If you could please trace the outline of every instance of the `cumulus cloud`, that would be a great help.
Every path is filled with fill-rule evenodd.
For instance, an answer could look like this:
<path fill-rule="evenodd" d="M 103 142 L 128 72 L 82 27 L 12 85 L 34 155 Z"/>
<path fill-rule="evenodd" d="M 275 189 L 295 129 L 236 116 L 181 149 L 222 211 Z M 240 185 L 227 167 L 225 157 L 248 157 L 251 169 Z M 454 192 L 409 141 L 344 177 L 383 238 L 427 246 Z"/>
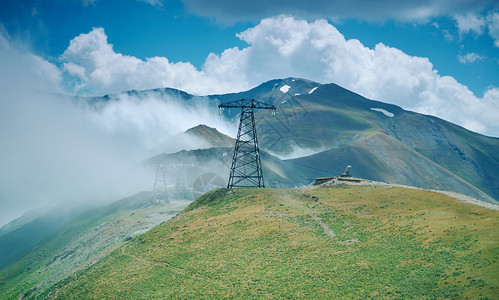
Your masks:
<path fill-rule="evenodd" d="M 116 193 L 122 195 L 130 191 L 131 183 L 115 182 L 112 178 L 125 180 L 121 175 L 132 169 L 126 168 L 136 162 L 123 160 L 123 149 L 115 146 L 101 130 L 85 116 L 85 112 L 73 105 L 63 97 L 53 95 L 61 90 L 61 73 L 56 66 L 40 57 L 30 53 L 4 36 L 0 34 L 0 89 L 2 93 L 0 100 L 0 138 L 2 144 L 0 154 L 0 225 L 30 208 L 62 203 L 102 200 L 116 192 L 119 185 L 124 193 Z"/>
<path fill-rule="evenodd" d="M 137 0 L 135 1 L 142 2 L 149 4 L 153 6 L 162 6 L 163 4 L 163 0 Z M 99 0 L 81 0 L 84 6 L 92 5 L 96 5 L 94 4 Z"/>
<path fill-rule="evenodd" d="M 61 91 L 60 84 L 62 80 L 62 75 L 58 67 L 24 49 L 22 45 L 18 45 L 3 33 L 0 32 L 0 65 L 2 66 L 0 74 L 0 83 L 2 86 L 2 90 L 6 89 L 14 85 L 20 89 L 36 90 L 50 92 L 57 92 Z"/>
<path fill-rule="evenodd" d="M 413 21 L 426 20 L 432 17 L 453 15 L 468 12 L 478 12 L 487 7 L 497 5 L 497 1 L 491 0 L 429 0 L 411 1 L 389 0 L 376 1 L 364 0 L 353 0 L 349 1 L 339 0 L 278 0 L 274 1 L 254 0 L 243 0 L 239 1 L 221 0 L 208 1 L 198 0 L 182 0 L 186 7 L 192 12 L 202 16 L 214 17 L 219 21 L 228 23 L 251 20 L 255 21 L 264 17 L 268 17 L 280 14 L 292 14 L 300 17 L 311 18 L 325 18 L 334 19 L 357 18 L 379 21 L 390 19 L 406 21 Z"/>
<path fill-rule="evenodd" d="M 198 94 L 223 91 L 232 87 L 218 81 L 197 70 L 191 63 L 178 62 L 174 64 L 164 57 L 154 57 L 144 60 L 114 52 L 113 44 L 109 44 L 103 28 L 94 28 L 91 32 L 77 36 L 72 41 L 62 56 L 64 63 L 64 70 L 74 77 L 73 85 L 76 92 L 90 94 L 102 94 L 134 89 L 153 89 L 167 86 L 189 91 Z"/>
<path fill-rule="evenodd" d="M 499 126 L 494 119 L 499 113 L 499 100 L 494 88 L 490 89 L 483 98 L 476 97 L 470 90 L 452 77 L 439 75 L 428 58 L 411 56 L 398 49 L 380 43 L 371 49 L 354 39 L 348 40 L 332 25 L 325 20 L 310 22 L 287 15 L 263 19 L 259 24 L 237 35 L 249 45 L 245 49 L 231 48 L 218 55 L 213 53 L 208 56 L 200 71 L 188 63 L 170 63 L 166 58 L 156 57 L 144 61 L 114 52 L 101 28 L 75 38 L 63 56 L 67 61 L 66 69 L 95 91 L 105 93 L 127 89 L 139 89 L 168 86 L 177 88 L 193 93 L 221 93 L 245 90 L 271 79 L 289 77 L 302 77 L 324 83 L 333 82 L 369 98 L 396 104 L 406 109 L 432 114 L 481 133 L 499 136 Z M 462 59 L 468 61 L 479 57 L 471 55 Z"/>
<path fill-rule="evenodd" d="M 161 6 L 163 5 L 163 1 L 161 0 L 136 0 L 138 1 L 147 3 L 154 6 Z"/>
<path fill-rule="evenodd" d="M 465 86 L 456 81 L 453 77 L 439 75 L 428 58 L 411 56 L 398 49 L 379 43 L 372 49 L 365 47 L 358 39 L 346 40 L 338 30 L 324 20 L 309 22 L 291 17 L 282 16 L 263 20 L 256 26 L 237 35 L 251 46 L 241 50 L 236 48 L 227 50 L 219 56 L 213 54 L 208 57 L 204 66 L 205 73 L 214 75 L 223 74 L 226 80 L 230 78 L 253 84 L 267 79 L 292 76 L 307 78 L 321 82 L 333 82 L 367 97 L 399 105 L 404 108 L 434 115 L 482 133 L 498 136 L 499 127 L 494 119 L 499 115 L 499 101 L 494 89 L 489 90 L 483 98 L 478 98 Z"/>
<path fill-rule="evenodd" d="M 221 132 L 231 136 L 235 134 L 236 126 L 223 120 L 218 114 L 218 103 L 202 96 L 187 100 L 181 98 L 151 91 L 137 95 L 130 95 L 126 93 L 120 93 L 112 96 L 110 101 L 91 114 L 92 121 L 114 137 L 121 137 L 123 143 L 130 142 L 138 147 L 143 156 L 145 151 L 154 148 L 161 144 L 168 138 L 178 133 L 201 124 L 216 128 Z"/>

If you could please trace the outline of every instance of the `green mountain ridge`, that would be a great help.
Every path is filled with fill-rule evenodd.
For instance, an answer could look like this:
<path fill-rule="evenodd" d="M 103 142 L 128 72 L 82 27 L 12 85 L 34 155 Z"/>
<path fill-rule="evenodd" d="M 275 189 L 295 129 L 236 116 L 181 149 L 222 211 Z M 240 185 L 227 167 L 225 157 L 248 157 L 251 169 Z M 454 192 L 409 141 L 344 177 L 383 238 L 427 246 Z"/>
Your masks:
<path fill-rule="evenodd" d="M 181 185 L 192 186 L 195 180 L 204 173 L 215 173 L 222 177 L 225 181 L 224 187 L 227 181 L 232 159 L 233 147 L 212 147 L 212 148 L 192 150 L 189 151 L 185 150 L 174 153 L 163 153 L 146 160 L 145 164 L 152 166 L 162 165 L 166 166 L 166 177 L 172 182 L 177 182 L 181 179 L 185 180 Z M 304 185 L 310 182 L 303 174 L 290 163 L 282 160 L 262 150 L 261 155 L 265 184 L 270 187 L 292 187 Z"/>
<path fill-rule="evenodd" d="M 96 264 L 60 282 L 41 296 L 50 298 L 149 299 L 180 298 L 308 298 L 494 298 L 499 292 L 496 270 L 499 266 L 497 225 L 499 212 L 464 203 L 444 195 L 428 191 L 395 187 L 333 185 L 314 188 L 288 189 L 221 189 L 207 193 L 187 207 L 180 215 L 127 243 Z"/>
<path fill-rule="evenodd" d="M 184 100 L 187 106 L 195 101 L 205 101 L 214 107 L 219 103 L 249 98 L 277 105 L 277 116 L 273 117 L 266 111 L 257 111 L 255 115 L 260 147 L 267 152 L 282 158 L 303 158 L 307 163 L 307 181 L 311 181 L 322 174 L 336 175 L 348 165 L 353 165 L 355 170 L 367 175 L 366 179 L 389 181 L 390 183 L 405 184 L 427 188 L 451 189 L 494 204 L 499 198 L 499 138 L 483 136 L 441 119 L 435 117 L 407 111 L 397 106 L 369 99 L 334 84 L 321 84 L 304 79 L 293 78 L 271 80 L 247 91 L 220 95 L 195 96 L 173 89 L 161 89 L 125 92 L 129 95 L 155 97 L 159 99 L 171 97 Z M 389 158 L 375 169 L 369 162 L 379 160 L 378 153 L 371 153 L 372 148 L 364 148 L 363 157 L 358 157 L 358 151 L 347 152 L 342 155 L 343 160 L 322 161 L 304 157 L 323 152 L 323 158 L 328 157 L 327 152 L 358 147 L 359 143 L 374 135 L 386 134 L 406 146 L 398 147 L 399 151 L 385 151 Z M 104 105 L 106 101 L 119 101 L 117 95 L 88 100 Z M 238 122 L 238 111 L 233 109 L 231 114 L 227 111 L 223 112 L 223 117 L 234 122 Z M 398 165 L 390 164 L 389 161 L 399 161 L 405 163 Z M 195 144 L 186 150 L 195 150 Z M 174 153 L 182 149 L 167 152 Z M 310 170 L 319 170 L 316 174 Z M 408 157 L 412 162 L 405 162 Z M 304 170 L 299 168 L 298 174 Z M 353 164 L 362 161 L 360 165 Z"/>
<path fill-rule="evenodd" d="M 23 215 L 0 227 L 0 237 L 21 227 L 29 223 L 40 216 L 44 213 L 43 210 L 41 210 L 31 209 L 23 214 Z"/>
<path fill-rule="evenodd" d="M 5 227 L 18 227 L 0 236 L 0 271 L 4 268 L 32 251 L 33 248 L 42 240 L 71 220 L 75 218 L 83 207 L 74 207 L 64 206 L 54 210 L 50 210 L 31 220 L 27 221 L 24 216 L 9 223 Z"/>
<path fill-rule="evenodd" d="M 235 143 L 235 139 L 221 133 L 216 129 L 202 124 L 198 125 L 185 131 L 185 134 L 192 136 L 197 137 L 204 140 L 212 147 L 233 147 Z"/>
<path fill-rule="evenodd" d="M 185 201 L 166 204 L 151 205 L 151 192 L 142 192 L 135 195 L 113 203 L 101 208 L 91 210 L 71 219 L 62 226 L 40 241 L 36 245 L 29 253 L 0 271 L 0 299 L 36 298 L 48 288 L 57 282 L 76 272 L 94 264 L 125 242 L 167 220 L 186 207 L 189 202 Z M 35 221 L 34 225 L 41 225 Z"/>

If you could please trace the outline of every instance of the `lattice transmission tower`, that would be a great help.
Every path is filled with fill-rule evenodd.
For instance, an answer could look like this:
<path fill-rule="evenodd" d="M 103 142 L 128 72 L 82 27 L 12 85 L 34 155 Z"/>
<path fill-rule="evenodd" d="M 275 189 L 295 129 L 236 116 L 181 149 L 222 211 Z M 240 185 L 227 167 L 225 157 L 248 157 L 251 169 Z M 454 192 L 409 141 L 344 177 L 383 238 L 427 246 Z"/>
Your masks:
<path fill-rule="evenodd" d="M 241 108 L 240 119 L 237 136 L 227 188 L 240 187 L 265 187 L 264 182 L 256 129 L 254 117 L 254 109 L 269 109 L 275 112 L 276 106 L 260 102 L 253 99 L 242 99 L 235 101 L 221 104 L 217 107 L 222 110 L 225 108 Z"/>
<path fill-rule="evenodd" d="M 154 203 L 158 203 L 163 202 L 168 203 L 169 201 L 167 195 L 166 176 L 165 172 L 165 168 L 163 164 L 158 164 L 157 167 L 156 173 L 153 190 L 152 193 L 151 202 Z"/>

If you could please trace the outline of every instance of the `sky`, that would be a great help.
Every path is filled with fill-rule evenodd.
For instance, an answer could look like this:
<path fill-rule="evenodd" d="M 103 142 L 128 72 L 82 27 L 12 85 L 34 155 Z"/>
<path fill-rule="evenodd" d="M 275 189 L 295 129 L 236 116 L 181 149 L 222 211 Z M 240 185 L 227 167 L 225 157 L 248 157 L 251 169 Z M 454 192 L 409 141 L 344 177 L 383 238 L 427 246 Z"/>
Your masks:
<path fill-rule="evenodd" d="M 57 95 L 106 95 L 121 91 L 171 87 L 197 95 L 245 91 L 271 79 L 293 77 L 303 78 L 322 83 L 335 83 L 368 98 L 398 105 L 409 110 L 434 115 L 485 135 L 499 138 L 499 3 L 495 0 L 423 0 L 419 1 L 385 0 L 310 0 L 306 1 L 208 0 L 1 0 L 0 5 L 0 138 L 4 146 L 0 148 L 0 225 L 37 203 L 48 203 L 55 199 L 63 199 L 77 190 L 86 197 L 94 197 L 114 184 L 109 178 L 126 182 L 129 189 L 147 186 L 148 182 L 121 177 L 153 147 L 170 136 L 201 123 L 219 125 L 221 132 L 230 132 L 231 124 L 221 124 L 213 118 L 211 108 L 200 105 L 187 109 L 172 98 L 168 103 L 158 103 L 154 98 L 126 99 L 101 111 L 70 105 Z"/>

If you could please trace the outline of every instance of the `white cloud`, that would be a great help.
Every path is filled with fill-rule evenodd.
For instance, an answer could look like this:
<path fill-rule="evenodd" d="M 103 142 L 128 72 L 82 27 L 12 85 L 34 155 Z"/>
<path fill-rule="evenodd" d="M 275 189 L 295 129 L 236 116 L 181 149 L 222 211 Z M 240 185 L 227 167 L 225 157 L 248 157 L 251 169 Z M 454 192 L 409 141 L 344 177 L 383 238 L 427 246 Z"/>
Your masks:
<path fill-rule="evenodd" d="M 461 56 L 463 55 L 458 55 L 458 59 L 461 63 L 466 64 L 472 63 L 478 60 L 482 60 L 485 58 L 473 52 L 470 53 L 465 54 L 467 55 Z"/>
<path fill-rule="evenodd" d="M 136 0 L 138 1 L 147 3 L 154 6 L 161 6 L 163 5 L 163 1 L 161 0 Z"/>
<path fill-rule="evenodd" d="M 201 98 L 190 99 L 188 104 L 173 97 L 151 93 L 139 98 L 123 94 L 117 95 L 105 105 L 90 107 L 83 101 L 76 102 L 72 99 L 53 94 L 61 91 L 61 71 L 54 65 L 22 49 L 0 34 L 0 124 L 0 226 L 29 209 L 45 206 L 80 203 L 106 203 L 134 193 L 152 188 L 153 174 L 140 167 L 140 162 L 154 154 L 150 152 L 150 148 L 159 145 L 171 136 L 201 123 L 218 127 L 221 131 L 233 134 L 234 128 L 219 117 L 214 103 Z M 85 67 L 69 63 L 63 66 L 66 71 L 76 75 L 91 74 Z M 128 69 L 124 66 L 120 70 Z"/>
<path fill-rule="evenodd" d="M 490 11 L 486 16 L 484 15 L 469 13 L 462 15 L 458 15 L 454 16 L 461 38 L 464 34 L 473 33 L 477 37 L 481 35 L 485 32 L 485 28 L 487 28 L 488 33 L 493 40 L 496 47 L 499 47 L 499 12 L 495 11 Z"/>
<path fill-rule="evenodd" d="M 31 208 L 63 203 L 68 204 L 77 201 L 93 202 L 97 200 L 117 200 L 113 196 L 122 196 L 138 191 L 136 183 L 140 185 L 143 181 L 140 177 L 130 181 L 124 178 L 136 170 L 133 166 L 138 161 L 130 158 L 130 149 L 116 144 L 116 138 L 112 138 L 86 117 L 90 112 L 75 106 L 65 98 L 54 94 L 62 91 L 61 85 L 61 71 L 54 65 L 38 56 L 29 53 L 24 47 L 13 42 L 0 33 L 0 88 L 2 96 L 0 98 L 0 139 L 2 143 L 0 150 L 0 226 Z"/>
<path fill-rule="evenodd" d="M 478 36 L 482 34 L 485 27 L 485 18 L 479 15 L 471 13 L 466 13 L 468 14 L 454 16 L 455 21 L 456 20 L 460 35 L 466 34 L 471 32 Z"/>
<path fill-rule="evenodd" d="M 324 83 L 333 82 L 369 98 L 400 105 L 404 108 L 434 115 L 485 134 L 499 136 L 499 126 L 494 119 L 499 115 L 499 98 L 492 88 L 484 98 L 478 98 L 465 86 L 456 81 L 453 77 L 439 75 L 428 58 L 411 56 L 398 49 L 379 43 L 373 49 L 366 47 L 359 41 L 354 39 L 348 40 L 334 27 L 325 20 L 310 22 L 292 17 L 280 16 L 263 20 L 257 25 L 237 35 L 250 46 L 243 49 L 235 48 L 228 49 L 219 55 L 211 53 L 200 71 L 188 63 L 170 63 L 166 58 L 158 57 L 142 60 L 114 52 L 102 29 L 95 29 L 74 39 L 64 54 L 66 61 L 85 68 L 85 76 L 81 75 L 81 69 L 72 67 L 75 75 L 97 93 L 107 93 L 120 90 L 139 89 L 168 86 L 199 94 L 232 92 L 248 89 L 270 79 L 289 77 L 301 77 Z M 470 56 L 462 59 L 474 59 Z"/>
<path fill-rule="evenodd" d="M 137 0 L 135 1 L 142 2 L 149 4 L 153 6 L 162 6 L 163 4 L 163 0 Z M 95 5 L 98 0 L 81 0 L 84 6 Z"/>
<path fill-rule="evenodd" d="M 201 96 L 189 100 L 187 106 L 185 100 L 168 95 L 163 95 L 152 91 L 139 96 L 122 93 L 113 96 L 111 100 L 99 110 L 91 114 L 92 120 L 108 133 L 116 137 L 124 137 L 123 143 L 131 142 L 144 150 L 152 149 L 163 143 L 167 138 L 200 124 L 204 124 L 211 127 L 216 127 L 220 132 L 234 136 L 236 127 L 220 118 L 218 111 L 217 103 Z"/>
<path fill-rule="evenodd" d="M 223 91 L 229 88 L 226 84 L 219 82 L 196 69 L 192 64 L 183 62 L 171 63 L 164 57 L 154 57 L 144 60 L 114 52 L 113 45 L 109 44 L 103 28 L 94 28 L 90 33 L 80 35 L 72 40 L 62 56 L 65 71 L 70 75 L 78 79 L 78 83 L 74 83 L 75 92 L 81 89 L 80 93 L 97 94 L 112 93 L 125 90 L 158 88 L 167 86 L 184 90 L 198 94 Z"/>
<path fill-rule="evenodd" d="M 491 12 L 487 17 L 487 26 L 489 34 L 494 40 L 494 45 L 499 48 L 499 12 Z"/>
<path fill-rule="evenodd" d="M 20 89 L 37 90 L 49 92 L 56 92 L 61 91 L 60 86 L 62 79 L 62 75 L 59 69 L 53 64 L 38 56 L 34 55 L 27 51 L 21 49 L 22 45 L 17 45 L 0 32 L 0 63 L 1 67 L 0 78 L 0 86 L 2 90 L 15 86 Z"/>

